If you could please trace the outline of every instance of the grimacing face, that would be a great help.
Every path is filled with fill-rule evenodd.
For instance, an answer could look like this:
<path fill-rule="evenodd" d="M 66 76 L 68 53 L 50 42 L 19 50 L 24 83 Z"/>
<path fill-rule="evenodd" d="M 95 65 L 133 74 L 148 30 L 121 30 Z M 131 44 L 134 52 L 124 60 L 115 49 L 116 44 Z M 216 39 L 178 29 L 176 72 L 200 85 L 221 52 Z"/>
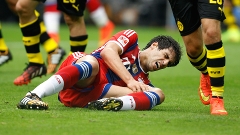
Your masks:
<path fill-rule="evenodd" d="M 174 63 L 174 57 L 175 55 L 173 50 L 171 49 L 173 48 L 168 48 L 160 50 L 159 51 L 158 46 L 154 46 L 154 49 L 152 49 L 150 54 L 149 55 L 147 65 L 147 69 L 150 71 L 155 71 L 160 70 L 165 68 L 169 65 L 171 64 L 169 63 Z"/>

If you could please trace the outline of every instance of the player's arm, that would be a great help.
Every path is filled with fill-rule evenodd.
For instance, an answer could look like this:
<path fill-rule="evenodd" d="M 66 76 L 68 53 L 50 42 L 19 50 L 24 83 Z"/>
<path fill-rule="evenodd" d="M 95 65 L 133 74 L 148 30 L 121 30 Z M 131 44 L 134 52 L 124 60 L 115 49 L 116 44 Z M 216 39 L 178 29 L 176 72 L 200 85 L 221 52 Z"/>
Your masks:
<path fill-rule="evenodd" d="M 124 65 L 122 64 L 122 60 L 121 60 L 119 55 L 122 53 L 122 48 L 121 50 L 120 46 L 113 42 L 108 42 L 104 49 L 101 52 L 101 56 L 105 62 L 113 72 L 119 76 L 127 85 L 131 90 L 135 92 L 140 91 L 144 91 L 148 89 L 148 86 L 140 82 L 136 81 L 128 71 Z"/>

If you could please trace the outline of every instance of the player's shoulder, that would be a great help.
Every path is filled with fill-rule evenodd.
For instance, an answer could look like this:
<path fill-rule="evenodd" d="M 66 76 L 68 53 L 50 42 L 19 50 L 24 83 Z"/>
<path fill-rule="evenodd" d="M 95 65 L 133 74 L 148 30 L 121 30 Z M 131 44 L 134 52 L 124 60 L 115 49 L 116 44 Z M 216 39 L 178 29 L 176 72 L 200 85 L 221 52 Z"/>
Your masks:
<path fill-rule="evenodd" d="M 137 34 L 135 30 L 131 29 L 128 29 L 121 31 L 121 33 L 128 37 L 128 38 L 134 35 L 137 36 Z"/>

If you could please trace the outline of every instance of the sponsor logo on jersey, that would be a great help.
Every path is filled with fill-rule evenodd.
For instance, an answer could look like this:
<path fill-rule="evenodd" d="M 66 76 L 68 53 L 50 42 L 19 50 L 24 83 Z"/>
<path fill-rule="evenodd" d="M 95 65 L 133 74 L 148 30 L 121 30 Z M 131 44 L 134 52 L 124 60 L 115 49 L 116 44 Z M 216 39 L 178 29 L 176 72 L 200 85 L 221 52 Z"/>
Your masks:
<path fill-rule="evenodd" d="M 144 79 L 140 76 L 138 78 L 138 82 L 140 82 L 144 83 Z"/>
<path fill-rule="evenodd" d="M 124 47 L 129 41 L 130 40 L 126 37 L 122 35 L 116 40 Z"/>

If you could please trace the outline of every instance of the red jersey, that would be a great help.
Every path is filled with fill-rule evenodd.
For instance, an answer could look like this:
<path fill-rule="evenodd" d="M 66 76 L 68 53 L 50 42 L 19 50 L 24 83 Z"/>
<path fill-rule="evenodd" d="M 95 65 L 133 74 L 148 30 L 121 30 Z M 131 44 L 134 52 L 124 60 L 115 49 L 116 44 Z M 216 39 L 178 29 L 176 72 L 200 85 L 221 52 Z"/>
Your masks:
<path fill-rule="evenodd" d="M 121 80 L 107 65 L 102 58 L 101 59 L 100 53 L 104 48 L 108 42 L 113 42 L 117 44 L 122 50 L 122 52 L 120 56 L 120 60 L 121 58 L 123 64 L 129 72 L 134 78 L 136 80 L 140 82 L 142 82 L 148 85 L 152 86 L 148 77 L 148 73 L 145 73 L 142 68 L 140 64 L 139 54 L 140 50 L 138 44 L 138 36 L 134 30 L 128 29 L 130 30 L 125 30 L 121 31 L 114 35 L 111 39 L 106 42 L 106 44 L 89 54 L 93 56 L 98 60 L 100 68 L 99 72 L 96 78 L 94 83 L 90 86 L 86 88 L 82 89 L 77 88 L 73 86 L 73 88 L 65 90 L 60 91 L 59 96 L 60 100 L 67 106 L 74 106 L 83 107 L 88 104 L 87 103 L 91 101 L 100 99 L 104 97 L 108 91 L 111 86 L 112 85 L 123 86 L 123 87 L 127 86 L 126 83 Z M 79 52 L 75 52 L 66 59 L 61 66 L 60 69 L 68 65 L 73 63 L 80 58 L 86 55 L 86 54 Z"/>
<path fill-rule="evenodd" d="M 140 50 L 138 44 L 138 36 L 134 30 L 132 30 L 128 29 L 130 30 L 126 30 L 119 32 L 112 37 L 107 43 L 109 42 L 113 42 L 117 44 L 122 50 L 122 54 L 120 55 L 120 59 L 121 59 L 123 64 L 129 72 L 134 78 L 136 80 L 140 82 L 142 82 L 146 84 L 149 84 L 150 82 L 148 78 L 148 73 L 145 73 L 142 68 L 140 64 L 139 54 Z M 120 86 L 126 86 L 126 85 L 116 74 L 111 71 L 102 59 L 100 55 L 100 52 L 104 49 L 105 45 L 92 52 L 91 55 L 97 58 L 99 62 L 103 64 L 106 68 L 105 72 L 105 76 L 101 76 L 101 79 L 105 79 L 110 83 Z"/>

